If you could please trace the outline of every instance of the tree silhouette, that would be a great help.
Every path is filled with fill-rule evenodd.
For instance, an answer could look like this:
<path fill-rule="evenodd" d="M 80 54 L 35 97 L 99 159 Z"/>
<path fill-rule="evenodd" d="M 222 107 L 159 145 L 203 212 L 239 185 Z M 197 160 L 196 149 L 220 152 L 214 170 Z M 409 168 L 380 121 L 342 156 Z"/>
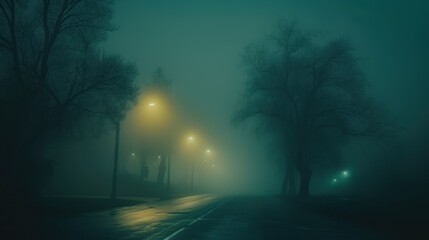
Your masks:
<path fill-rule="evenodd" d="M 6 185 L 2 188 L 17 193 L 24 193 L 36 188 L 47 174 L 50 162 L 43 158 L 44 147 L 53 136 L 78 135 L 85 129 L 101 129 L 102 123 L 107 117 L 106 110 L 117 113 L 115 119 L 120 119 L 136 96 L 137 90 L 133 84 L 137 71 L 133 64 L 127 63 L 120 57 L 101 53 L 97 45 L 106 38 L 107 32 L 114 29 L 111 23 L 111 1 L 103 0 L 40 0 L 36 1 L 14 0 L 5 0 L 0 2 L 0 53 L 2 74 L 0 76 L 1 89 L 6 91 L 0 92 L 2 118 L 1 127 L 5 135 L 1 151 L 1 182 Z"/>
<path fill-rule="evenodd" d="M 366 83 L 350 44 L 346 39 L 339 39 L 321 43 L 316 42 L 315 36 L 300 29 L 296 23 L 289 23 L 281 22 L 278 27 L 276 32 L 269 41 L 252 44 L 247 47 L 243 56 L 243 61 L 248 77 L 244 99 L 233 118 L 238 123 L 254 117 L 267 130 L 276 133 L 284 144 L 286 173 L 282 192 L 286 194 L 288 184 L 293 184 L 293 169 L 298 170 L 300 177 L 299 195 L 305 197 L 309 195 L 309 186 L 313 170 L 312 164 L 327 158 L 322 155 L 333 155 L 348 137 L 359 136 L 374 136 L 380 134 L 380 130 L 383 125 L 383 111 L 365 93 Z"/>

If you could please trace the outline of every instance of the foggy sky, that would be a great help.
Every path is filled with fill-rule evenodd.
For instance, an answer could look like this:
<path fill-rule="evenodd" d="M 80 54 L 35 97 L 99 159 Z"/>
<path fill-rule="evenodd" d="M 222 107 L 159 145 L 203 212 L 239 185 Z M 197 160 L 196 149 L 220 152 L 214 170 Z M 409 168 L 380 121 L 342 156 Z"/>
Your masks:
<path fill-rule="evenodd" d="M 349 37 L 353 43 L 376 96 L 391 108 L 393 112 L 406 120 L 416 119 L 423 110 L 429 98 L 426 92 L 428 71 L 429 49 L 426 45 L 429 39 L 428 21 L 429 3 L 423 0 L 409 1 L 373 1 L 369 0 L 357 1 L 255 1 L 154 1 L 122 0 L 116 2 L 114 21 L 120 29 L 112 33 L 105 48 L 121 54 L 126 58 L 137 62 L 143 79 L 147 78 L 157 66 L 162 66 L 175 84 L 174 89 L 182 97 L 186 97 L 188 104 L 194 104 L 205 111 L 208 107 L 214 111 L 208 111 L 215 124 L 227 116 L 217 113 L 232 112 L 237 94 L 242 88 L 243 72 L 238 66 L 240 62 L 239 55 L 247 44 L 260 40 L 272 32 L 278 18 L 296 20 L 308 29 L 324 32 L 329 37 Z M 200 100 L 199 104 L 194 103 L 196 98 Z"/>
<path fill-rule="evenodd" d="M 264 39 L 269 34 L 273 32 L 276 22 L 280 19 L 298 21 L 305 29 L 317 31 L 330 39 L 340 37 L 348 37 L 355 47 L 365 73 L 371 86 L 369 90 L 379 102 L 387 106 L 393 117 L 406 127 L 421 125 L 429 119 L 429 96 L 428 91 L 429 61 L 429 13 L 429 2 L 422 0 L 407 1 L 395 0 L 370 0 L 350 1 L 338 0 L 324 1 L 310 0 L 280 1 L 268 0 L 260 1 L 252 0 L 232 1 L 117 0 L 115 4 L 113 22 L 120 28 L 111 34 L 102 48 L 106 51 L 120 54 L 126 59 L 136 63 L 140 74 L 138 81 L 148 81 L 157 67 L 162 67 L 167 75 L 173 82 L 172 88 L 174 96 L 189 109 L 193 120 L 203 127 L 202 131 L 213 141 L 213 145 L 228 156 L 224 164 L 240 170 L 244 175 L 237 178 L 259 184 L 261 188 L 270 188 L 266 191 L 278 191 L 279 178 L 264 178 L 280 173 L 268 154 L 263 144 L 241 129 L 232 129 L 230 122 L 230 117 L 242 92 L 245 79 L 244 71 L 240 67 L 240 55 L 247 44 Z"/>
<path fill-rule="evenodd" d="M 122 54 L 125 58 L 136 62 L 141 73 L 140 79 L 147 80 L 159 65 L 173 81 L 173 93 L 193 110 L 195 120 L 201 123 L 223 151 L 231 152 L 231 158 L 264 158 L 264 149 L 255 155 L 254 148 L 260 143 L 249 140 L 248 136 L 231 128 L 229 120 L 242 90 L 245 77 L 243 69 L 239 67 L 240 55 L 247 44 L 263 39 L 273 31 L 275 23 L 280 19 L 296 20 L 306 29 L 323 32 L 329 38 L 348 37 L 355 46 L 363 68 L 371 85 L 370 91 L 380 102 L 388 107 L 393 117 L 398 119 L 402 125 L 422 124 L 424 120 L 429 118 L 428 102 L 429 48 L 426 44 L 429 42 L 429 3 L 425 1 L 375 1 L 371 0 L 353 1 L 334 0 L 330 1 L 307 0 L 293 1 L 158 1 L 122 0 L 116 2 L 114 21 L 120 28 L 111 34 L 105 48 L 110 51 Z M 255 171 L 261 166 L 257 164 Z"/>

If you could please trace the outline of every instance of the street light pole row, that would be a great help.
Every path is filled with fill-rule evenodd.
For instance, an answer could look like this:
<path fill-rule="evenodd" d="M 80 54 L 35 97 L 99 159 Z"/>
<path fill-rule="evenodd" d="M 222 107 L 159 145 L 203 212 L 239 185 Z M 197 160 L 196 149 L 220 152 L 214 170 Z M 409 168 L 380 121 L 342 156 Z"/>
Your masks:
<path fill-rule="evenodd" d="M 190 157 L 191 163 L 191 177 L 190 188 L 192 192 L 194 190 L 195 180 L 195 161 L 194 156 L 192 156 Z M 207 157 L 211 155 L 212 154 L 212 150 L 210 148 L 206 148 L 208 149 L 205 149 L 204 154 L 206 155 L 206 159 L 205 157 L 204 162 L 208 162 Z M 192 135 L 191 135 L 187 137 L 187 140 L 188 144 L 192 145 L 195 144 L 195 137 Z M 210 165 L 212 168 L 216 166 L 215 165 L 214 163 L 210 163 L 212 164 Z"/>
<path fill-rule="evenodd" d="M 112 182 L 112 186 L 110 198 L 115 200 L 117 196 L 117 189 L 118 167 L 119 150 L 120 128 L 120 121 L 116 121 L 115 124 L 116 135 L 115 138 L 115 148 L 113 168 Z M 168 150 L 165 155 L 166 159 L 167 175 L 167 192 L 170 193 L 171 187 L 171 154 Z M 191 158 L 191 190 L 195 189 L 194 188 L 195 170 L 195 159 Z M 147 105 L 151 110 L 157 107 L 156 102 L 151 101 Z M 192 145 L 195 141 L 195 137 L 191 135 L 187 137 L 187 141 Z M 211 150 L 206 148 L 205 152 L 207 155 L 211 155 Z M 215 167 L 214 163 L 212 163 L 210 167 Z M 131 153 L 133 157 L 136 153 Z"/>

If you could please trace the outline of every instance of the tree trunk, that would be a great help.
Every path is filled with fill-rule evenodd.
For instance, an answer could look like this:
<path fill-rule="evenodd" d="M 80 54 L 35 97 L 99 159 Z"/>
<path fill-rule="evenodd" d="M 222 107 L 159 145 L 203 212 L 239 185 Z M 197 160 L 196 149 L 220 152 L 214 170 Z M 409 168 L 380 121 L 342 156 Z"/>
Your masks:
<path fill-rule="evenodd" d="M 118 121 L 116 124 L 116 131 L 115 150 L 114 160 L 113 171 L 112 184 L 111 199 L 116 199 L 117 193 L 117 179 L 118 165 L 119 147 L 119 142 L 120 128 L 120 124 Z"/>
<path fill-rule="evenodd" d="M 286 169 L 286 173 L 284 177 L 282 188 L 282 195 L 285 196 L 296 196 L 297 191 L 296 190 L 296 186 L 295 175 L 294 166 L 292 165 L 288 165 L 290 166 Z"/>
<path fill-rule="evenodd" d="M 311 170 L 307 167 L 309 166 L 303 166 L 305 167 L 301 167 L 299 171 L 300 171 L 300 189 L 299 196 L 303 198 L 305 198 L 309 197 L 309 193 L 310 181 L 312 174 Z"/>
<path fill-rule="evenodd" d="M 297 139 L 296 144 L 294 147 L 295 149 L 295 154 L 294 163 L 293 163 L 299 173 L 300 177 L 299 196 L 299 197 L 303 198 L 307 198 L 309 195 L 309 188 L 310 180 L 312 173 L 306 160 L 305 155 L 306 144 L 307 142 L 305 136 L 305 134 L 300 135 L 302 136 Z"/>
<path fill-rule="evenodd" d="M 296 188 L 295 171 L 295 166 L 294 168 L 293 164 L 289 163 L 289 166 L 287 170 L 287 174 L 289 185 L 289 190 L 288 195 L 291 196 L 296 196 L 297 192 Z"/>
<path fill-rule="evenodd" d="M 281 193 L 282 197 L 286 197 L 288 193 L 288 191 L 289 177 L 287 173 L 286 173 L 284 177 L 284 178 L 282 186 L 282 191 Z"/>

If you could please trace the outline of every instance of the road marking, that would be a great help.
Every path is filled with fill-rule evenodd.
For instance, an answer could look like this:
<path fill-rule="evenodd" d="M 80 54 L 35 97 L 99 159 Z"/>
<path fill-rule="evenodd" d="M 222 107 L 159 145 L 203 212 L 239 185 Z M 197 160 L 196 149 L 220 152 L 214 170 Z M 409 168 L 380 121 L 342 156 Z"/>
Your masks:
<path fill-rule="evenodd" d="M 189 226 L 193 225 L 195 223 L 211 213 L 218 208 L 224 204 L 226 203 L 224 202 L 220 204 L 209 211 L 198 218 L 194 220 L 190 223 L 187 225 Z"/>
<path fill-rule="evenodd" d="M 224 201 L 224 202 L 215 207 L 201 216 L 194 220 L 186 226 L 188 227 L 192 225 L 198 221 L 202 219 L 206 216 L 208 215 L 218 208 L 225 204 L 228 201 Z M 186 227 L 182 227 L 182 228 L 176 231 L 170 235 L 163 239 L 164 240 L 169 240 L 174 238 L 172 237 L 174 237 L 181 232 L 186 229 Z"/>
<path fill-rule="evenodd" d="M 187 225 L 190 226 L 199 220 L 199 218 L 198 218 L 194 220 Z"/>
<path fill-rule="evenodd" d="M 182 228 L 172 234 L 163 240 L 170 240 L 171 239 L 185 229 L 183 226 Z"/>

